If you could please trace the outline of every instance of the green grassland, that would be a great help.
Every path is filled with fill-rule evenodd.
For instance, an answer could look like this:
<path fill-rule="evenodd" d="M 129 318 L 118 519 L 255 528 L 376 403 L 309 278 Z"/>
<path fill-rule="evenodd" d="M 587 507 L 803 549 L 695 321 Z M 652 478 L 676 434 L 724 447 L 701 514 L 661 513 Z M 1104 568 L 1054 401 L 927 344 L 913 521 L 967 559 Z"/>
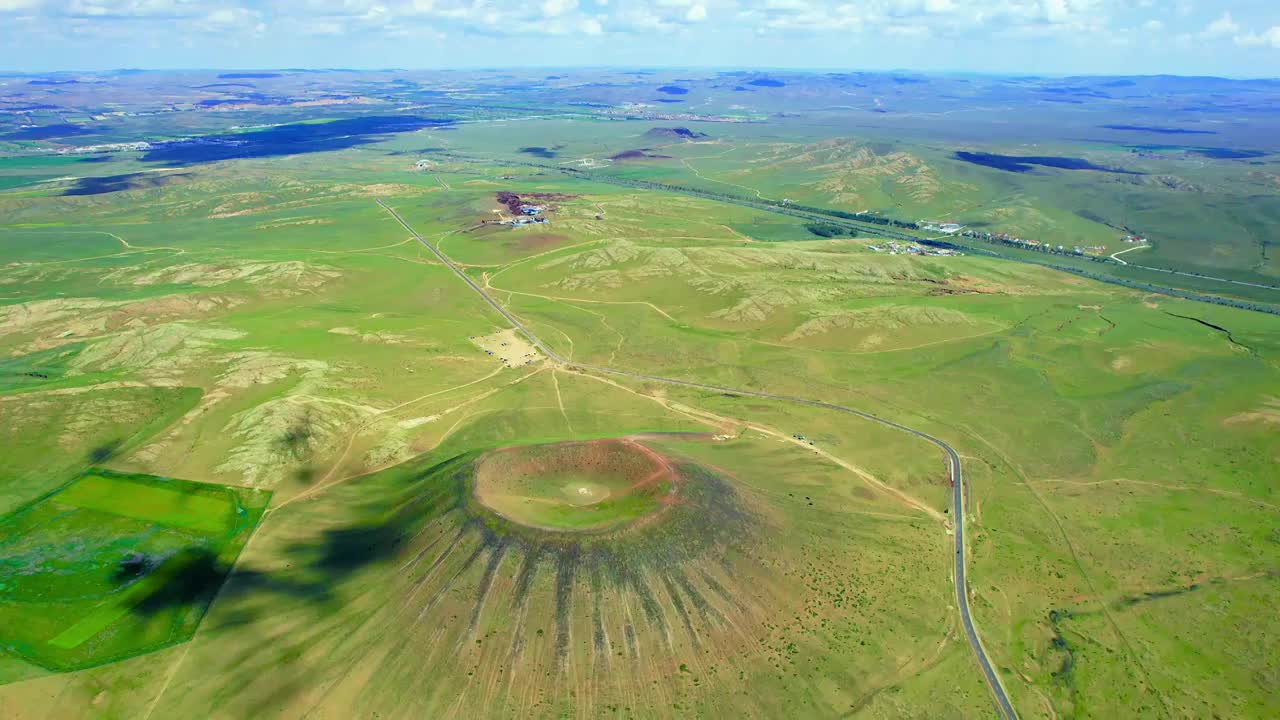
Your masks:
<path fill-rule="evenodd" d="M 1276 633 L 1280 554 L 1275 532 L 1280 328 L 1271 316 L 1129 290 L 997 258 L 888 256 L 861 238 L 817 239 L 800 224 L 743 207 L 598 183 L 522 164 L 518 147 L 561 145 L 559 161 L 647 146 L 671 159 L 611 163 L 605 172 L 841 207 L 1011 225 L 1106 244 L 1117 231 L 1074 213 L 1120 182 L 1083 183 L 1058 205 L 1045 199 L 1064 187 L 1049 171 L 1022 178 L 957 163 L 937 148 L 832 140 L 817 128 L 792 128 L 783 142 L 760 126 L 695 125 L 709 140 L 662 146 L 643 136 L 653 123 L 552 120 L 469 124 L 333 153 L 198 165 L 168 185 L 88 196 L 0 195 L 0 399 L 4 557 L 28 570 L 42 551 L 74 573 L 5 575 L 2 626 L 20 629 L 0 664 L 0 715 L 79 717 L 289 716 L 778 717 L 978 717 L 993 708 L 953 608 L 947 472 L 937 449 L 902 432 L 815 408 L 589 372 L 546 360 L 508 369 L 471 342 L 506 323 L 373 201 L 383 199 L 559 354 L 576 362 L 854 406 L 943 438 L 960 450 L 969 482 L 970 602 L 984 643 L 1021 717 L 1274 717 L 1276 657 L 1264 640 Z M 470 463 L 496 447 L 633 436 L 705 473 L 692 513 L 620 544 L 560 544 L 479 521 L 465 494 Z M 546 227 L 495 227 L 496 191 L 556 194 Z M 1208 256 L 1157 237 L 1160 256 L 1267 276 L 1243 240 Z M 235 563 L 221 592 L 182 592 L 184 577 Z M 167 559 L 128 583 L 112 579 L 130 551 Z M 417 172 L 407 151 L 431 146 L 466 155 Z M 127 157 L 93 168 L 104 175 L 136 166 Z M 1122 162 L 1104 147 L 1095 162 Z"/>
<path fill-rule="evenodd" d="M 1153 238 L 1154 249 L 1143 254 L 1142 264 L 1272 285 L 1280 270 L 1267 228 L 1277 220 L 1275 156 L 1257 160 L 1206 159 L 1177 152 L 1140 151 L 1128 146 L 1084 142 L 975 147 L 878 133 L 852 139 L 813 117 L 781 120 L 785 133 L 764 132 L 757 126 L 716 123 L 682 123 L 707 136 L 693 140 L 646 137 L 646 130 L 663 124 L 573 121 L 573 135 L 557 144 L 556 157 L 549 160 L 522 156 L 515 150 L 524 145 L 547 146 L 549 136 L 560 138 L 553 121 L 526 122 L 508 139 L 509 127 L 473 125 L 437 140 L 441 147 L 491 162 L 495 156 L 561 167 L 587 157 L 596 162 L 599 173 L 629 179 L 669 183 L 716 192 L 773 200 L 791 199 L 799 203 L 849 212 L 870 211 L 901 220 L 957 221 L 978 230 L 1014 235 L 1066 246 L 1103 247 L 1105 255 L 1126 248 L 1119 239 L 1130 230 Z M 956 150 L 977 150 L 1015 155 L 1062 155 L 1137 174 L 1040 168 L 1024 174 L 968 164 L 953 157 Z M 639 148 L 658 158 L 611 161 L 618 153 Z M 1241 289 L 1219 286 L 1220 293 Z"/>
<path fill-rule="evenodd" d="M 270 493 L 93 469 L 62 488 L 0 518 L 4 539 L 0 545 L 0 562 L 6 569 L 0 613 L 3 618 L 3 679 L 10 682 L 35 670 L 69 671 L 104 664 L 179 643 L 191 637 L 226 572 L 230 569 L 269 501 Z"/>

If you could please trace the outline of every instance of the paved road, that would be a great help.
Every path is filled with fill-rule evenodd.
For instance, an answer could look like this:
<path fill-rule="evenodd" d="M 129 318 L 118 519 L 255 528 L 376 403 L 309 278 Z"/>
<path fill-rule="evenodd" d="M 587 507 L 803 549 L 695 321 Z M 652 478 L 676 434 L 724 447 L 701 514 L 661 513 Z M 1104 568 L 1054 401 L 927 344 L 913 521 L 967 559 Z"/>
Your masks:
<path fill-rule="evenodd" d="M 958 454 L 949 444 L 933 436 L 866 412 L 829 403 L 797 397 L 730 388 L 615 369 L 568 360 L 546 345 L 445 255 L 418 233 L 394 210 L 379 199 L 377 203 L 393 217 L 416 239 L 478 294 L 481 298 L 550 359 L 562 365 L 583 370 L 735 395 L 754 397 L 817 407 L 856 416 L 910 434 L 934 444 L 944 452 L 953 488 L 953 507 L 955 563 L 955 595 L 966 637 L 975 654 L 982 673 L 993 695 L 1000 715 L 1008 720 L 1016 720 L 1017 716 L 979 639 L 968 607 L 964 531 L 965 496 L 961 461 Z"/>

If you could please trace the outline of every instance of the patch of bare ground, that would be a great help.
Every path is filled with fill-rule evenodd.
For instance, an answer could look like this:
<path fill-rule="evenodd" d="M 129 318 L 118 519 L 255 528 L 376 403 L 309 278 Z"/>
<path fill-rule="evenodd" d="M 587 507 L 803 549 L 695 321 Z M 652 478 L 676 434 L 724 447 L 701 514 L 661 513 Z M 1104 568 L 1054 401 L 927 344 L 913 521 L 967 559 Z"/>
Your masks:
<path fill-rule="evenodd" d="M 316 452 L 323 448 L 337 445 L 344 432 L 377 410 L 373 408 L 338 402 L 310 402 L 304 393 L 296 392 L 268 401 L 236 414 L 223 430 L 237 441 L 214 471 L 235 476 L 244 484 L 260 487 L 270 487 L 287 477 L 290 471 L 307 464 Z"/>
<path fill-rule="evenodd" d="M 217 263 L 190 263 L 140 271 L 136 268 L 123 268 L 104 275 L 105 280 L 143 286 L 166 284 L 185 284 L 200 287 L 215 287 L 234 282 L 243 282 L 260 287 L 274 294 L 289 294 L 314 289 L 342 275 L 336 268 L 299 261 L 260 262 L 256 261 Z"/>
<path fill-rule="evenodd" d="M 508 329 L 488 335 L 471 337 L 471 341 L 487 354 L 508 367 L 514 367 L 538 363 L 543 359 L 543 355 L 524 335 L 513 329 Z"/>
<path fill-rule="evenodd" d="M 541 250 L 552 248 L 560 244 L 569 239 L 566 235 L 550 233 L 528 233 L 521 236 L 519 244 L 522 249 Z"/>
<path fill-rule="evenodd" d="M 941 307 L 897 306 L 882 306 L 863 310 L 821 315 L 804 322 L 783 339 L 789 342 L 841 329 L 856 328 L 874 328 L 884 330 L 898 330 L 912 327 L 944 325 L 952 326 L 961 325 L 971 326 L 976 324 L 972 318 L 963 312 Z"/>
<path fill-rule="evenodd" d="M 210 388 L 206 388 L 200 402 L 183 416 L 163 434 L 137 451 L 134 456 L 145 462 L 154 461 L 170 449 L 188 427 L 205 416 L 218 405 L 250 387 L 271 384 L 289 378 L 296 378 L 299 382 L 284 399 L 296 394 L 319 391 L 331 366 L 322 361 L 287 357 L 264 351 L 228 352 L 207 361 L 221 363 L 221 370 Z M 263 477 L 280 468 L 271 469 L 273 458 L 269 455 L 257 457 L 250 446 L 236 457 L 242 466 L 251 467 L 250 475 Z M 244 432 L 232 433 L 237 448 L 253 445 L 255 434 L 244 428 Z"/>
<path fill-rule="evenodd" d="M 1253 410 L 1229 416 L 1223 420 L 1223 424 L 1228 426 L 1245 424 L 1264 425 L 1280 425 L 1280 398 L 1266 397 L 1260 406 Z"/>
<path fill-rule="evenodd" d="M 325 378 L 330 368 L 330 364 L 319 360 L 294 358 L 276 354 L 266 351 L 250 350 L 226 354 L 222 359 L 225 364 L 224 369 L 218 379 L 218 386 L 230 388 L 242 388 L 260 384 L 269 384 L 291 376 L 296 376 L 305 381 L 319 381 Z"/>
<path fill-rule="evenodd" d="M 71 367 L 81 372 L 122 369 L 133 370 L 150 379 L 177 379 L 191 366 L 213 354 L 218 342 L 243 338 L 241 331 L 185 322 L 172 322 L 120 331 L 93 342 L 70 361 Z"/>
<path fill-rule="evenodd" d="M 135 301 L 112 301 L 83 298 L 60 298 L 0 307 L 0 334 L 25 337 L 23 342 L 14 348 L 16 355 L 52 348 L 72 341 L 87 339 L 122 330 L 140 330 L 157 321 L 186 320 L 235 307 L 244 301 L 238 297 L 219 295 L 174 295 Z"/>
<path fill-rule="evenodd" d="M 356 338 L 362 342 L 374 344 L 405 345 L 419 344 L 424 345 L 422 341 L 406 335 L 384 331 L 372 332 L 362 332 L 355 328 L 342 326 L 328 329 L 330 334 Z"/>
<path fill-rule="evenodd" d="M 255 230 L 267 230 L 285 227 L 323 225 L 329 225 L 334 224 L 334 220 L 326 218 L 288 218 L 259 224 L 254 227 Z"/>

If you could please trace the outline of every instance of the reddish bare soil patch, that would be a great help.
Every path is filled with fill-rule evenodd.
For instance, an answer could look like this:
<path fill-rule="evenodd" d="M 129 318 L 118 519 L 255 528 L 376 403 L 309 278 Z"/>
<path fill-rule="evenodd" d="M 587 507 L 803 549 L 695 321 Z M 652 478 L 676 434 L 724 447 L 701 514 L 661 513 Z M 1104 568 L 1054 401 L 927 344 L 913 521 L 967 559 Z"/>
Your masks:
<path fill-rule="evenodd" d="M 506 519 L 535 528 L 563 531 L 593 531 L 612 530 L 646 520 L 674 503 L 680 478 L 672 462 L 656 451 L 628 439 L 605 440 L 513 447 L 492 452 L 476 461 L 474 476 L 474 495 L 481 504 Z"/>
<path fill-rule="evenodd" d="M 520 241 L 519 246 L 522 249 L 536 250 L 553 248 L 558 245 L 569 238 L 564 235 L 549 233 L 532 233 L 523 236 Z"/>
<path fill-rule="evenodd" d="M 508 191 L 504 191 L 496 193 L 496 199 L 499 204 L 503 205 L 514 215 L 521 214 L 521 205 L 547 205 L 549 210 L 557 209 L 550 203 L 575 199 L 580 196 L 557 193 L 529 193 L 519 194 Z"/>

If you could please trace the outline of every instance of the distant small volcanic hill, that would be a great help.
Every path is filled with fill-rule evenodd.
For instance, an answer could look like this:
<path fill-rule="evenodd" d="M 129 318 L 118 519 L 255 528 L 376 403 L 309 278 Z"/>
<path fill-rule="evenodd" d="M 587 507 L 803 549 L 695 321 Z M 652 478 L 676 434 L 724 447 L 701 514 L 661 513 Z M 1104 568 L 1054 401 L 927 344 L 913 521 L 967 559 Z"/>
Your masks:
<path fill-rule="evenodd" d="M 709 137 L 707 134 L 690 130 L 684 127 L 655 127 L 646 132 L 644 137 L 656 139 L 697 139 Z"/>
<path fill-rule="evenodd" d="M 623 151 L 611 156 L 610 160 L 618 161 L 656 159 L 671 159 L 671 156 L 654 153 L 650 152 L 650 148 L 642 148 Z"/>

